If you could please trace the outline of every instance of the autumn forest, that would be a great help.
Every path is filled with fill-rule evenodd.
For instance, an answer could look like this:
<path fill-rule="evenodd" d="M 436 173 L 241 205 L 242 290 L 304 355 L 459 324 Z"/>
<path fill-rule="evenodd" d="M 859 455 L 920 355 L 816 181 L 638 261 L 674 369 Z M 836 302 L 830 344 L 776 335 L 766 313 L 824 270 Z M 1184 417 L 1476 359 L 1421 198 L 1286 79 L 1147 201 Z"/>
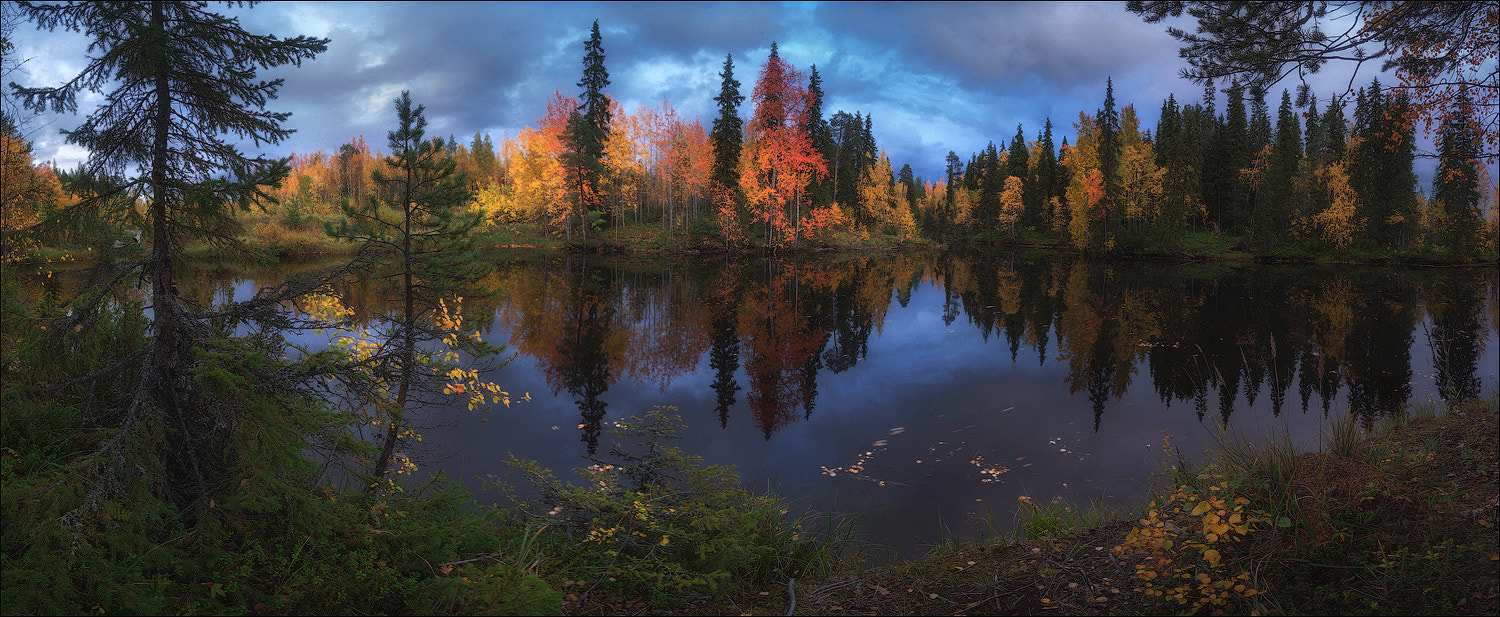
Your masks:
<path fill-rule="evenodd" d="M 867 245 L 881 238 L 907 244 L 928 242 L 1051 245 L 1099 254 L 1202 255 L 1204 237 L 1223 238 L 1221 247 L 1274 259 L 1397 254 L 1444 261 L 1492 260 L 1495 249 L 1495 192 L 1490 170 L 1483 162 L 1482 103 L 1460 88 L 1439 108 L 1439 170 L 1431 187 L 1419 186 L 1415 168 L 1418 113 L 1404 88 L 1389 88 L 1374 80 L 1342 100 L 1300 91 L 1298 107 L 1284 89 L 1273 112 L 1265 92 L 1230 83 L 1222 111 L 1212 86 L 1199 102 L 1162 101 L 1156 127 L 1142 126 L 1134 103 L 1118 104 L 1106 82 L 1100 109 L 1070 119 L 1074 142 L 1055 140 L 1051 119 L 965 156 L 950 151 L 941 178 L 916 178 L 909 163 L 898 167 L 877 144 L 875 120 L 867 113 L 823 110 L 824 93 L 816 65 L 801 72 L 779 56 L 774 43 L 748 89 L 741 84 L 732 55 L 723 62 L 717 116 L 708 122 L 680 117 L 669 102 L 625 111 L 606 91 L 610 82 L 597 22 L 583 60 L 582 94 L 574 97 L 557 90 L 533 126 L 497 143 L 486 133 L 468 140 L 433 138 L 442 155 L 452 160 L 472 191 L 465 207 L 484 216 L 483 227 L 568 242 L 618 238 L 622 227 L 655 230 L 655 241 L 681 247 L 735 249 Z M 298 233 L 317 233 L 321 221 L 381 190 L 370 177 L 384 155 L 360 136 L 336 148 L 292 155 L 290 176 L 271 193 L 265 216 L 247 218 L 246 236 L 294 253 Z M 25 143 L 8 130 L 6 229 L 23 230 L 68 200 L 53 169 L 31 164 Z"/>
<path fill-rule="evenodd" d="M 1176 39 L 1191 97 L 1118 101 L 1142 73 L 1080 67 L 1064 109 L 1098 98 L 1073 116 L 987 122 L 968 153 L 949 148 L 964 127 L 923 108 L 903 117 L 836 92 L 860 87 L 843 61 L 808 64 L 799 29 L 767 26 L 867 9 L 891 24 L 916 18 L 894 3 L 608 4 L 541 53 L 510 39 L 559 9 L 549 4 L 236 4 L 142 1 L 0 4 L 0 274 L 0 612 L 33 614 L 961 614 L 1350 613 L 1494 613 L 1494 429 L 1500 323 L 1496 2 L 1128 2 L 1132 26 Z M 1010 37 L 1058 3 L 935 6 L 989 16 L 961 26 Z M 482 15 L 496 17 L 475 57 L 409 58 L 422 28 L 456 39 Z M 870 74 L 951 56 L 913 25 L 902 49 L 864 67 Z M 1098 5 L 1067 5 L 1061 14 L 1112 40 L 1146 40 Z M 697 18 L 715 47 L 643 63 L 618 47 L 667 48 Z M 1319 93 L 1321 66 L 1370 62 L 1381 72 Z M 913 116 L 921 119 L 941 160 L 900 160 Z M 465 79 L 510 98 L 451 111 Z M 687 117 L 660 93 L 689 91 L 712 117 Z M 65 66 L 50 37 L 87 42 L 84 63 Z M 622 78 L 679 82 L 640 98 Z M 510 134 L 433 134 L 473 126 L 526 127 Z M 287 83 L 321 81 L 278 102 Z M 79 154 L 67 169 L 41 153 Z M 296 25 L 316 35 L 257 34 Z M 412 61 L 424 79 L 396 77 Z"/>

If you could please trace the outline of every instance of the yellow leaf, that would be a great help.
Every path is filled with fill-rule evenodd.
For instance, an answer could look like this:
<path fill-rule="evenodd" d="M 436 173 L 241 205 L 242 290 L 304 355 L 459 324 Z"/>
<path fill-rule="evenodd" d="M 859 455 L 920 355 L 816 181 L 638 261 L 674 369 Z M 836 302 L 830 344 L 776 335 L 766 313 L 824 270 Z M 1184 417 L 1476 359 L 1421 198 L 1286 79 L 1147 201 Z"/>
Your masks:
<path fill-rule="evenodd" d="M 1203 554 L 1205 559 L 1211 564 L 1217 564 L 1221 558 L 1220 553 L 1216 550 L 1210 549 L 1203 552 Z"/>
<path fill-rule="evenodd" d="M 1205 513 L 1211 508 L 1211 504 L 1206 501 L 1199 503 L 1190 513 L 1191 516 L 1199 516 Z"/>

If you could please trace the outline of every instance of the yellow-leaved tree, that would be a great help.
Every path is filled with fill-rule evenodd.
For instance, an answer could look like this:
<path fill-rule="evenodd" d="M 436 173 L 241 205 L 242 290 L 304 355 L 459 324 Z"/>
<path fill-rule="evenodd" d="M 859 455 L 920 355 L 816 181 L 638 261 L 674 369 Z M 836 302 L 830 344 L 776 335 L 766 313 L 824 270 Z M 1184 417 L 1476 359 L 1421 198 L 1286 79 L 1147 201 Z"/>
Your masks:
<path fill-rule="evenodd" d="M 1001 208 L 999 214 L 999 223 L 1006 228 L 1008 236 L 1016 237 L 1016 225 L 1024 212 L 1023 192 L 1024 182 L 1020 177 L 1010 176 L 1006 178 L 1004 191 L 1001 196 Z"/>
<path fill-rule="evenodd" d="M 1097 250 L 1102 244 L 1101 224 L 1105 217 L 1102 209 L 1105 203 L 1104 176 L 1099 162 L 1097 124 L 1093 118 L 1084 112 L 1079 112 L 1079 119 L 1074 125 L 1077 135 L 1076 144 L 1065 150 L 1062 165 L 1070 171 L 1070 180 L 1066 193 L 1069 232 L 1075 247 L 1087 250 Z"/>
<path fill-rule="evenodd" d="M 1313 221 L 1320 231 L 1325 242 L 1338 249 L 1345 249 L 1352 243 L 1355 233 L 1363 224 L 1357 217 L 1357 195 L 1350 184 L 1345 162 L 1337 162 L 1318 168 L 1315 173 L 1327 193 L 1329 206 L 1313 217 Z"/>

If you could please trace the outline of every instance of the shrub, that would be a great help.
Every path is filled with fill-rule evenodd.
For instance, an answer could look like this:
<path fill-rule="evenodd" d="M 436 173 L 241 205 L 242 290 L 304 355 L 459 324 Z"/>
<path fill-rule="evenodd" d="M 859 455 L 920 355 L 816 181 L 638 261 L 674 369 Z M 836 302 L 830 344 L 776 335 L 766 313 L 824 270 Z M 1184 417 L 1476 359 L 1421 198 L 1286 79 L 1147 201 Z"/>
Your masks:
<path fill-rule="evenodd" d="M 787 512 L 773 497 L 752 494 L 742 487 L 733 468 L 700 465 L 701 459 L 661 442 L 676 438 L 679 419 L 668 413 L 675 408 L 657 408 L 642 417 L 619 423 L 606 457 L 593 458 L 592 465 L 577 471 L 585 481 L 583 486 L 564 485 L 534 463 L 511 460 L 540 492 L 542 507 L 523 508 L 539 519 L 552 522 L 565 539 L 560 548 L 570 552 L 575 568 L 659 595 L 684 591 L 715 592 L 734 584 L 799 577 L 806 570 L 828 566 L 842 542 L 826 542 L 801 531 L 801 523 L 785 523 L 782 518 Z"/>

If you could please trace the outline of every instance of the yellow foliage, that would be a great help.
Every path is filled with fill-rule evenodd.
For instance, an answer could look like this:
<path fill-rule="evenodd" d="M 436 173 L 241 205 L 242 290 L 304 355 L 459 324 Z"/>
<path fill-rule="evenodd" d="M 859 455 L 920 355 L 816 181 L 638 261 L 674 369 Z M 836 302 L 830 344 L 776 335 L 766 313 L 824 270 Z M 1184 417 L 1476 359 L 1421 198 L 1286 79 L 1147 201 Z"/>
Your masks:
<path fill-rule="evenodd" d="M 1151 504 L 1146 515 L 1114 551 L 1118 555 L 1139 556 L 1136 577 L 1144 583 L 1141 588 L 1148 597 L 1170 600 L 1180 605 L 1187 605 L 1191 600 L 1194 608 L 1225 605 L 1230 598 L 1248 598 L 1260 592 L 1247 584 L 1250 577 L 1247 571 L 1231 577 L 1223 572 L 1225 552 L 1256 531 L 1256 525 L 1269 520 L 1263 513 L 1246 511 L 1247 500 L 1241 497 L 1230 500 L 1223 495 L 1230 488 L 1226 482 L 1208 487 L 1210 495 L 1201 497 L 1191 486 L 1179 486 L 1164 505 Z"/>
<path fill-rule="evenodd" d="M 1340 249 L 1346 248 L 1352 242 L 1355 230 L 1363 225 L 1357 216 L 1357 204 L 1358 196 L 1350 185 L 1345 163 L 1340 162 L 1321 167 L 1315 173 L 1326 189 L 1331 204 L 1323 211 L 1313 216 L 1313 220 L 1320 230 L 1325 241 L 1329 244 Z"/>

